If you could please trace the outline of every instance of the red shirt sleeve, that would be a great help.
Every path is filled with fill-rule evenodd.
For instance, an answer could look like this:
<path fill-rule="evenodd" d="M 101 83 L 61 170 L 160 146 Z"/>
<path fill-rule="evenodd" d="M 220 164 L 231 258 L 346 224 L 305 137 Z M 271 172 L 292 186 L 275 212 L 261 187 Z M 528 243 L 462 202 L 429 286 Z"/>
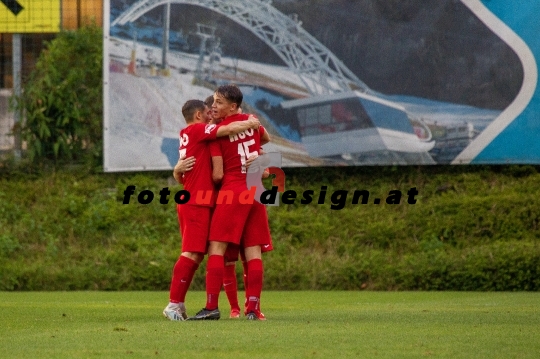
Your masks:
<path fill-rule="evenodd" d="M 219 141 L 211 141 L 209 145 L 211 157 L 222 157 L 222 153 Z"/>
<path fill-rule="evenodd" d="M 216 139 L 217 137 L 217 128 L 221 125 L 211 124 L 204 124 L 200 123 L 202 124 L 194 124 L 194 131 L 199 141 L 212 141 Z"/>

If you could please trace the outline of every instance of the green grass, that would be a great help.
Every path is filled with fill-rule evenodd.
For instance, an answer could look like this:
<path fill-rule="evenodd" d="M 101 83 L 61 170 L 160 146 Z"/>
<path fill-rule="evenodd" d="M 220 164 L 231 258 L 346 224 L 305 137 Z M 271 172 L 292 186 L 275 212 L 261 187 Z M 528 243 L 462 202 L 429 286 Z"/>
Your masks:
<path fill-rule="evenodd" d="M 128 358 L 201 358 L 423 358 L 538 358 L 540 354 L 540 293 L 422 292 L 367 292 L 363 291 L 287 292 L 264 292 L 262 306 L 268 320 L 264 322 L 225 319 L 208 322 L 170 322 L 160 316 L 169 295 L 165 292 L 0 292 L 0 358 L 89 358 L 93 357 Z M 204 304 L 204 292 L 190 292 L 187 299 L 188 311 L 191 315 Z M 221 295 L 221 308 L 227 308 L 226 298 Z M 227 309 L 221 312 L 226 319 L 229 314 Z"/>

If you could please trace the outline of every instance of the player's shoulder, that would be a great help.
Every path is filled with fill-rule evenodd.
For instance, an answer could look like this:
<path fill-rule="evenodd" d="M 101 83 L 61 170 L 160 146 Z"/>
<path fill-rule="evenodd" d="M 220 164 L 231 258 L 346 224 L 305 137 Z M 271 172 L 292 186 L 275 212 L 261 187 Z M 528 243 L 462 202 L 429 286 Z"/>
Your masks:
<path fill-rule="evenodd" d="M 180 132 L 183 133 L 201 133 L 209 134 L 217 128 L 217 124 L 196 123 L 195 123 L 181 130 L 186 132 Z"/>
<path fill-rule="evenodd" d="M 215 124 L 205 124 L 204 129 L 205 134 L 209 134 L 217 128 L 217 125 Z"/>

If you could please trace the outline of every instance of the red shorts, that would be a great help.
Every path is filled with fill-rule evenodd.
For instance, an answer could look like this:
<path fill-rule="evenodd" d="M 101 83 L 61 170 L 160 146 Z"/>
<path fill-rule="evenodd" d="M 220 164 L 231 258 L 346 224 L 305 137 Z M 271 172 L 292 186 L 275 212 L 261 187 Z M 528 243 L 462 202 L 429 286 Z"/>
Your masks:
<path fill-rule="evenodd" d="M 240 252 L 240 246 L 232 244 L 228 244 L 224 257 L 225 262 L 234 262 L 238 261 Z"/>
<path fill-rule="evenodd" d="M 240 246 L 232 244 L 228 244 L 225 254 L 224 253 L 225 262 L 234 262 L 238 261 L 240 256 L 242 261 L 245 261 L 245 257 L 243 249 L 243 246 Z M 270 237 L 270 244 L 261 245 L 261 253 L 268 252 L 273 250 L 273 245 Z"/>
<path fill-rule="evenodd" d="M 213 207 L 206 206 L 188 205 L 185 204 L 181 205 L 177 205 L 177 211 L 182 241 L 181 247 L 183 252 L 207 253 L 208 238 L 212 214 Z"/>
<path fill-rule="evenodd" d="M 266 209 L 264 205 L 256 201 L 252 204 L 242 204 L 233 202 L 232 204 L 216 204 L 210 228 L 209 240 L 213 241 L 226 242 L 241 246 L 245 248 L 257 245 L 261 245 L 261 249 L 271 250 L 272 243 L 270 234 Z"/>

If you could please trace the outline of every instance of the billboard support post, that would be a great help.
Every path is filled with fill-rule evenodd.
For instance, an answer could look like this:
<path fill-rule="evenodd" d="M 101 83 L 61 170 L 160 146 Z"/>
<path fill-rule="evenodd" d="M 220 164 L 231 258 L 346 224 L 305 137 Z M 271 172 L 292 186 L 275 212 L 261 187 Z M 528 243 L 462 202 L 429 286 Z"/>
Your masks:
<path fill-rule="evenodd" d="M 13 90 L 13 94 L 16 102 L 22 93 L 21 86 L 22 55 L 22 35 L 14 32 L 12 42 L 13 42 L 12 49 L 12 60 Z M 20 125 L 22 118 L 22 111 L 16 106 L 14 113 L 14 155 L 16 159 L 20 159 L 21 155 Z"/>

